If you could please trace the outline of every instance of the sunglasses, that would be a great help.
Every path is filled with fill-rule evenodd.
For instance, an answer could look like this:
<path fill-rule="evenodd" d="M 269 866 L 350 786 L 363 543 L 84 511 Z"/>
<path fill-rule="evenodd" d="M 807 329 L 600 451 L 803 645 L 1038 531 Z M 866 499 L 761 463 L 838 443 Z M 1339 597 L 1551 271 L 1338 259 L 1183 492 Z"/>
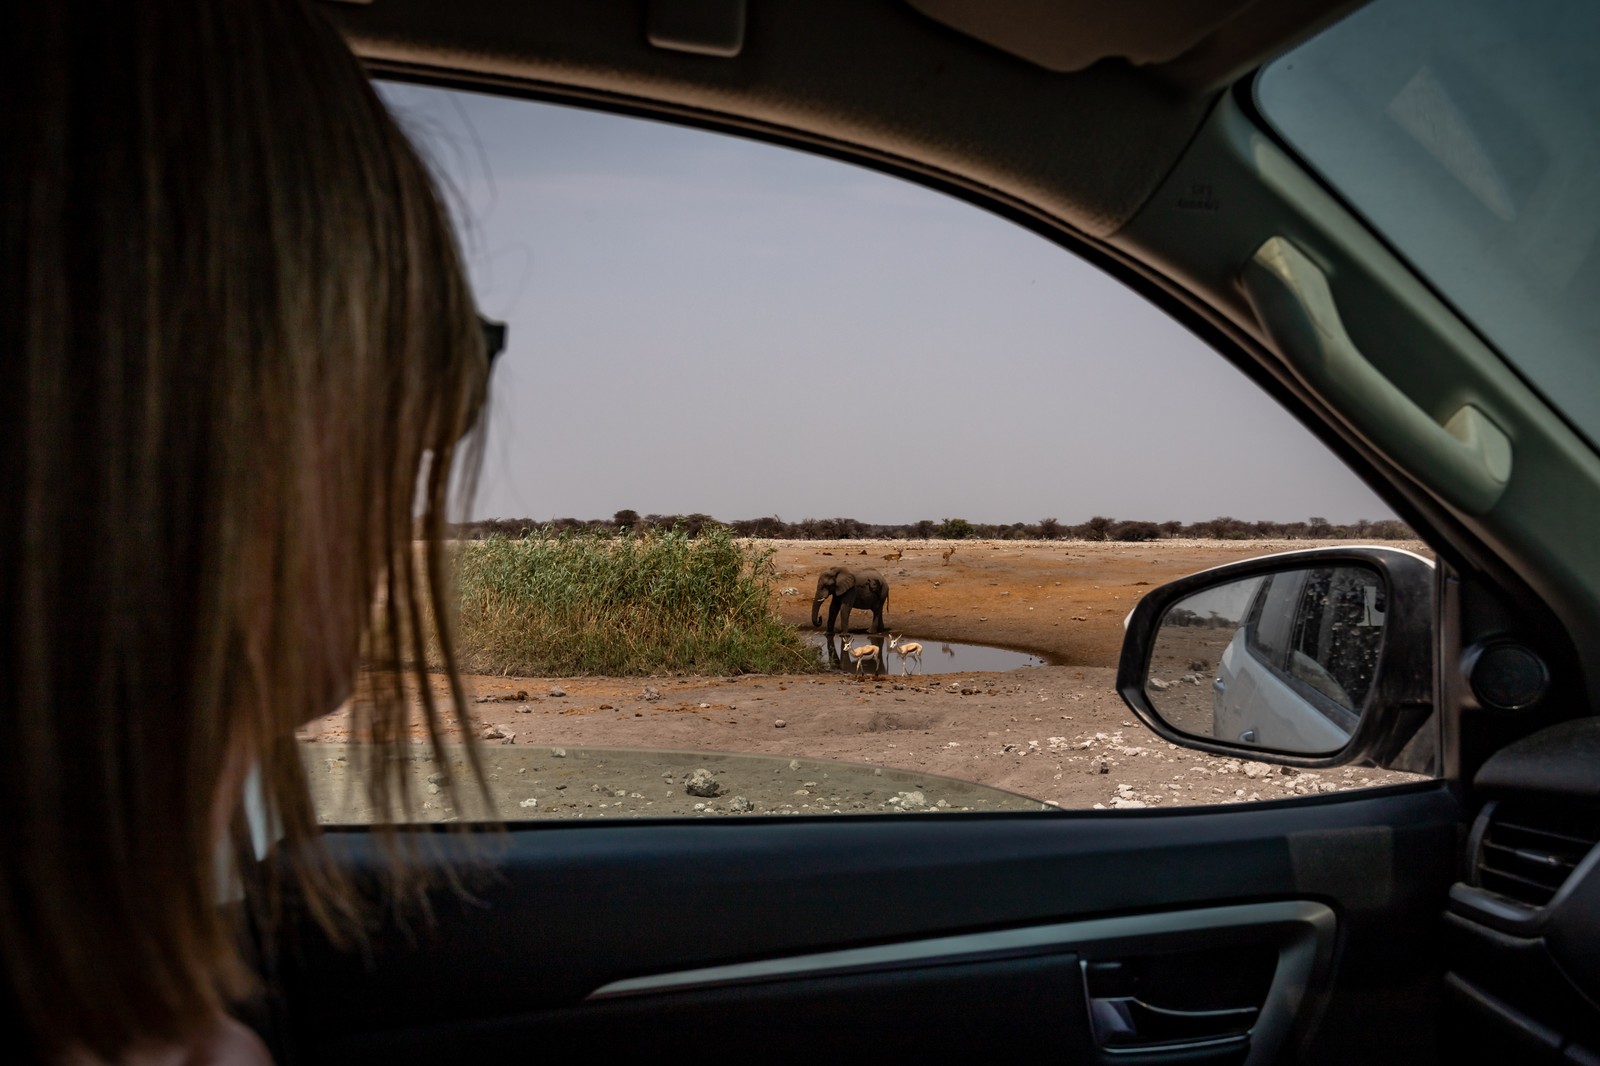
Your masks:
<path fill-rule="evenodd" d="M 506 323 L 488 319 L 480 314 L 478 320 L 483 336 L 486 355 L 491 368 L 495 359 L 505 348 L 508 330 Z"/>
<path fill-rule="evenodd" d="M 508 328 L 505 323 L 488 319 L 480 314 L 478 320 L 482 333 L 486 358 L 491 372 L 496 358 L 504 349 L 506 343 Z M 480 412 L 474 409 L 463 428 L 463 436 L 476 425 Z"/>

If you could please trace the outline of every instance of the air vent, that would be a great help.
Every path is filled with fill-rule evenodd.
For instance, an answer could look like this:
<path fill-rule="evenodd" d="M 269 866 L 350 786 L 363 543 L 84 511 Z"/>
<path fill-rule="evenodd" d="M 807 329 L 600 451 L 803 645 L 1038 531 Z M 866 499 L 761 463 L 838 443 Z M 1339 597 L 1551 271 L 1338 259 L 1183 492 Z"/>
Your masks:
<path fill-rule="evenodd" d="M 1534 908 L 1545 907 L 1600 838 L 1600 813 L 1565 801 L 1508 800 L 1492 804 L 1484 811 L 1485 825 L 1477 855 L 1476 882 L 1481 888 Z"/>

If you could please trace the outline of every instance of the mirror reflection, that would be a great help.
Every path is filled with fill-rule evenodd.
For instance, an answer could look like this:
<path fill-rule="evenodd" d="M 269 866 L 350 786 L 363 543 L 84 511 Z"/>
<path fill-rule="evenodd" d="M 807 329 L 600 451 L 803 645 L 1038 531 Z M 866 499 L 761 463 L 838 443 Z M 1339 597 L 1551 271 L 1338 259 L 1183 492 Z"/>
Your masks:
<path fill-rule="evenodd" d="M 1365 567 L 1347 565 L 1296 569 L 1221 584 L 1186 597 L 1168 609 L 1157 632 L 1144 689 L 1153 708 L 1172 726 L 1191 735 L 1297 754 L 1321 754 L 1336 751 L 1346 745 L 1373 688 L 1385 619 L 1384 586 L 1379 573 Z"/>

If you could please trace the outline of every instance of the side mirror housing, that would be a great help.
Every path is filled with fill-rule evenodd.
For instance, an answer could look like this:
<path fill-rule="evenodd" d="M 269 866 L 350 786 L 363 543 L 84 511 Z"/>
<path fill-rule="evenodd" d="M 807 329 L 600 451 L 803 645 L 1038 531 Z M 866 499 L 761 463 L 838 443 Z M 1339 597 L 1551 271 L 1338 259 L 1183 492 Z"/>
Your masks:
<path fill-rule="evenodd" d="M 1197 750 L 1308 768 L 1356 764 L 1424 770 L 1412 741 L 1434 710 L 1434 565 L 1413 552 L 1384 547 L 1332 547 L 1271 555 L 1213 568 L 1154 589 L 1143 597 L 1128 617 L 1117 682 L 1122 698 L 1147 726 L 1169 742 Z"/>

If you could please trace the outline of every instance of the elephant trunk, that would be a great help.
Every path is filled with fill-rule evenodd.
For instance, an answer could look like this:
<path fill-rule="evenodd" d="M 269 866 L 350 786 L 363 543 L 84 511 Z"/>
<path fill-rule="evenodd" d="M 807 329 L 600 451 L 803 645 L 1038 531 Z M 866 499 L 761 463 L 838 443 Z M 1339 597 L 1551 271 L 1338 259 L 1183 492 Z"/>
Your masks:
<path fill-rule="evenodd" d="M 820 595 L 813 600 L 813 610 L 811 624 L 813 628 L 818 628 L 821 624 L 820 612 L 822 604 L 826 601 L 827 597 L 824 595 Z"/>

